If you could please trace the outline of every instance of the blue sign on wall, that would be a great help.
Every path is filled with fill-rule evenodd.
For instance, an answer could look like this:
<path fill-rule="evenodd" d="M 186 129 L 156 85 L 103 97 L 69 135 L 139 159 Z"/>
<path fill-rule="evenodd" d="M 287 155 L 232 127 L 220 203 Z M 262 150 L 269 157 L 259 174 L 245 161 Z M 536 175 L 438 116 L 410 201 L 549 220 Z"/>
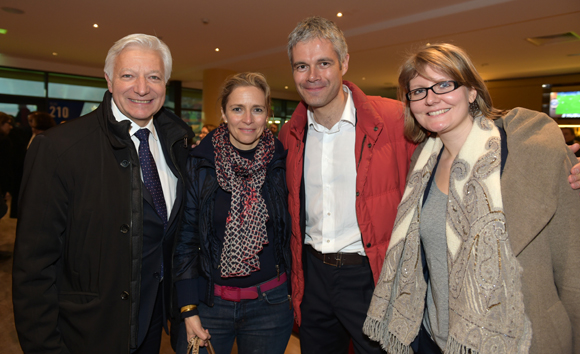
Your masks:
<path fill-rule="evenodd" d="M 64 121 L 80 117 L 85 102 L 80 101 L 58 100 L 49 100 L 48 113 L 54 116 L 56 124 L 59 124 Z"/>

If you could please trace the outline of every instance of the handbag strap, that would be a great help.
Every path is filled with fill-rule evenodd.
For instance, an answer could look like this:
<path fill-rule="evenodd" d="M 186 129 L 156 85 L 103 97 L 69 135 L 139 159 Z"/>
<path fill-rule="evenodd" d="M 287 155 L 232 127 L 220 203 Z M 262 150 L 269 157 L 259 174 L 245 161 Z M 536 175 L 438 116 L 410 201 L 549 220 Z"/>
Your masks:
<path fill-rule="evenodd" d="M 188 345 L 186 353 L 189 354 L 199 354 L 199 348 L 200 338 L 196 336 L 195 336 L 188 341 Z M 207 344 L 206 348 L 208 352 L 208 354 L 215 354 L 215 353 L 214 349 L 209 340 L 207 340 Z"/>

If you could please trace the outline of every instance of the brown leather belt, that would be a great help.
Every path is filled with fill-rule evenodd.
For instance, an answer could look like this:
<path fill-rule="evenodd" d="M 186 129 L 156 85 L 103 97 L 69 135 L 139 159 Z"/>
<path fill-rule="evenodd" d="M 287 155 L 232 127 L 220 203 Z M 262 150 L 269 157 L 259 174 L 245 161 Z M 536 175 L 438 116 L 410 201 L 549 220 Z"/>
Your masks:
<path fill-rule="evenodd" d="M 330 253 L 324 254 L 315 250 L 311 245 L 306 245 L 306 247 L 313 256 L 320 260 L 327 265 L 338 267 L 345 265 L 360 265 L 366 262 L 368 258 L 366 256 L 362 256 L 356 253 L 341 253 L 343 252 L 335 253 Z"/>

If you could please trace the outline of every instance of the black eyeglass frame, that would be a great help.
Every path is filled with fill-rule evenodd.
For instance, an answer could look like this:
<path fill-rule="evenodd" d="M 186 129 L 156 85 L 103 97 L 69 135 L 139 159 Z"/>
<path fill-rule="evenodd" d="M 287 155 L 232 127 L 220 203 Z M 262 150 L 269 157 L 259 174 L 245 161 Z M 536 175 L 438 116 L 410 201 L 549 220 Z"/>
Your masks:
<path fill-rule="evenodd" d="M 446 81 L 442 81 L 435 84 L 430 87 L 423 88 L 419 88 L 412 90 L 411 90 L 404 95 L 408 99 L 406 100 L 413 102 L 422 100 L 426 98 L 429 90 L 438 95 L 449 93 L 454 91 L 463 85 L 453 80 L 444 80 Z M 432 88 L 439 85 L 443 83 L 452 83 L 453 85 L 453 89 L 449 91 L 438 93 Z M 410 96 L 411 93 L 417 90 L 422 90 L 420 89 L 425 90 L 425 94 L 422 98 L 416 99 L 411 99 Z"/>

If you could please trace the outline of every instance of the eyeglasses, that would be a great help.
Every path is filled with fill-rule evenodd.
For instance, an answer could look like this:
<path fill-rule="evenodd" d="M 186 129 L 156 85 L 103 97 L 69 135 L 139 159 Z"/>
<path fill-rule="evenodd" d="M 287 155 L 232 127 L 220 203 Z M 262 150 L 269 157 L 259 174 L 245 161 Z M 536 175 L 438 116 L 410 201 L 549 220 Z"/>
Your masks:
<path fill-rule="evenodd" d="M 423 99 L 428 95 L 428 90 L 432 90 L 434 93 L 439 95 L 451 92 L 455 90 L 461 86 L 458 82 L 449 80 L 450 81 L 445 81 L 437 83 L 430 87 L 426 88 L 419 88 L 412 90 L 406 94 L 406 98 L 410 101 L 418 101 Z"/>

